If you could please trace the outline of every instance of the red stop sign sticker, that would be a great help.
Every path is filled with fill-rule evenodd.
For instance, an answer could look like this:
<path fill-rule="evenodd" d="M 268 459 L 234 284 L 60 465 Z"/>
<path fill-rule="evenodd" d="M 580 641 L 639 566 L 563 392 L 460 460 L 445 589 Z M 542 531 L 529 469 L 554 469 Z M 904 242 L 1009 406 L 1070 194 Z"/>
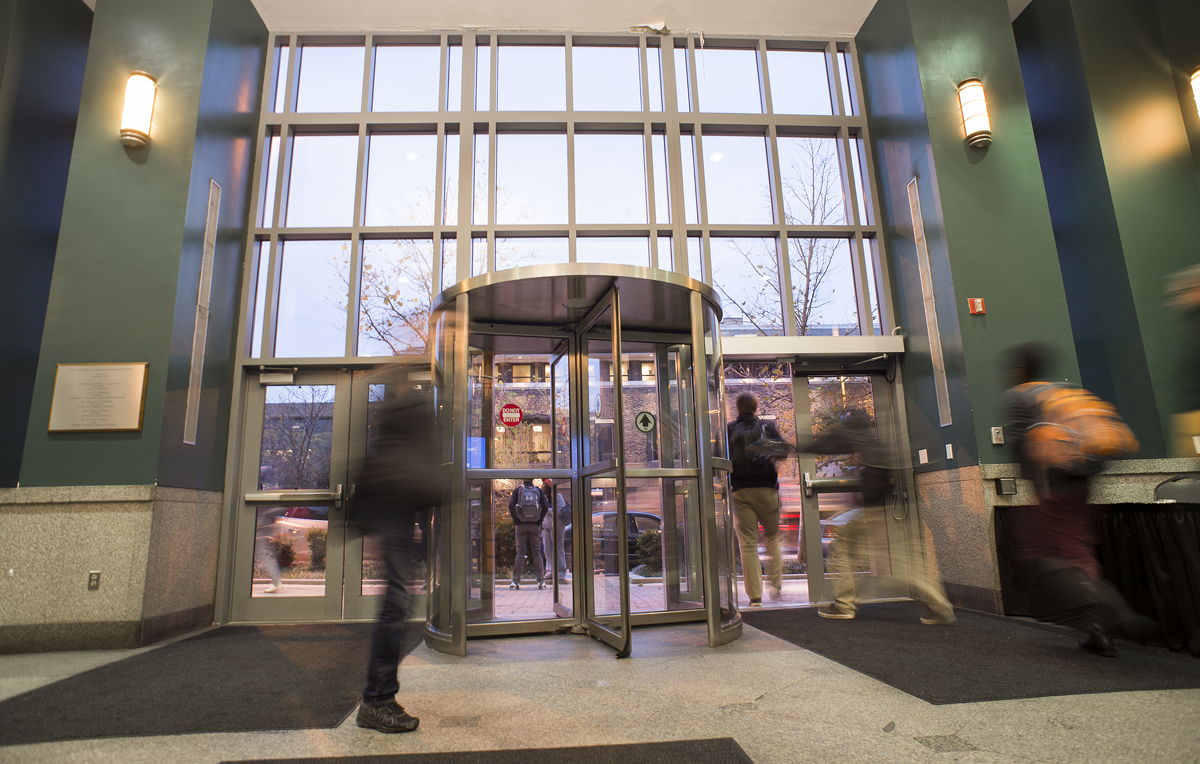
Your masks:
<path fill-rule="evenodd" d="M 521 408 L 515 404 L 509 403 L 502 406 L 500 410 L 500 419 L 503 424 L 510 427 L 516 427 L 523 421 L 523 412 Z"/>

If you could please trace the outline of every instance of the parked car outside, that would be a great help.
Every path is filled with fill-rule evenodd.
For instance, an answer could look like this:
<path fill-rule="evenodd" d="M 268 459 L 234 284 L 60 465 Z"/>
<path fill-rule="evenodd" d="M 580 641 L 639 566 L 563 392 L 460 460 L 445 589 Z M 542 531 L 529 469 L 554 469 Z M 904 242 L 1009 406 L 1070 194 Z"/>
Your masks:
<path fill-rule="evenodd" d="M 613 573 L 617 571 L 616 559 L 617 539 L 616 521 L 617 515 L 616 511 L 593 512 L 592 520 L 593 559 L 604 559 L 604 572 Z M 658 531 L 661 527 L 661 518 L 648 512 L 627 511 L 628 556 L 630 569 L 639 564 L 636 544 L 641 534 L 649 530 Z M 566 525 L 564 546 L 567 557 L 568 567 L 573 566 L 573 525 Z"/>

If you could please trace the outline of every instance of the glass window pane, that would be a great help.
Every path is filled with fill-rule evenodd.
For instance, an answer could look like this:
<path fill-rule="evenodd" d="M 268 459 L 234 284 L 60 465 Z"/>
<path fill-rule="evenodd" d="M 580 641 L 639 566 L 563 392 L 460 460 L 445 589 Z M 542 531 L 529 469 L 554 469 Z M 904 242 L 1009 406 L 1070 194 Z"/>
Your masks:
<path fill-rule="evenodd" d="M 441 290 L 443 291 L 457 283 L 457 239 L 443 239 L 441 243 L 442 248 L 441 267 Z"/>
<path fill-rule="evenodd" d="M 426 349 L 432 286 L 433 241 L 429 239 L 409 240 L 364 241 L 359 305 L 358 356 L 388 356 L 425 353 Z"/>
<path fill-rule="evenodd" d="M 438 111 L 438 105 L 441 46 L 391 45 L 376 47 L 374 79 L 371 110 L 378 112 L 397 111 Z"/>
<path fill-rule="evenodd" d="M 668 271 L 675 271 L 674 264 L 673 241 L 672 237 L 658 237 L 657 242 L 657 268 Z"/>
<path fill-rule="evenodd" d="M 858 115 L 857 104 L 853 97 L 853 90 L 848 67 L 849 60 L 847 52 L 843 51 L 837 57 L 841 84 L 843 103 L 848 113 L 854 115 Z"/>
<path fill-rule="evenodd" d="M 687 64 L 687 49 L 678 47 L 674 49 L 674 72 L 676 87 L 677 109 L 681 112 L 691 112 L 691 102 L 690 73 Z"/>
<path fill-rule="evenodd" d="M 474 201 L 473 216 L 473 223 L 484 225 L 488 223 L 489 167 L 489 151 L 490 139 L 487 133 L 475 134 L 475 143 L 473 177 L 474 181 L 473 197 Z"/>
<path fill-rule="evenodd" d="M 458 221 L 460 154 L 460 137 L 455 134 L 446 134 L 445 141 L 443 199 L 443 225 L 457 225 Z"/>
<path fill-rule="evenodd" d="M 836 138 L 784 137 L 777 138 L 784 203 L 785 222 L 789 225 L 842 225 L 846 223 L 846 209 L 841 171 Z"/>
<path fill-rule="evenodd" d="M 281 44 L 276 48 L 277 54 L 277 71 L 272 111 L 277 113 L 284 112 L 288 70 L 290 62 L 290 48 L 288 44 Z"/>
<path fill-rule="evenodd" d="M 287 203 L 286 224 L 290 227 L 347 227 L 352 225 L 353 219 L 358 156 L 358 135 L 329 136 L 297 135 L 293 139 L 291 166 Z"/>
<path fill-rule="evenodd" d="M 720 296 L 725 315 L 720 324 L 722 336 L 752 335 L 763 336 L 783 335 L 783 327 L 776 245 L 775 239 L 739 238 L 711 238 L 710 249 L 714 289 Z"/>
<path fill-rule="evenodd" d="M 251 357 L 257 358 L 262 356 L 262 337 L 267 295 L 269 243 L 266 248 L 261 241 L 255 244 L 257 262 L 257 282 L 254 297 L 254 318 L 251 333 Z"/>
<path fill-rule="evenodd" d="M 346 317 L 350 260 L 349 241 L 290 241 L 282 244 L 282 262 L 276 334 L 275 357 L 343 357 L 346 352 Z"/>
<path fill-rule="evenodd" d="M 560 46 L 501 46 L 498 51 L 499 57 L 497 67 L 498 84 L 497 99 L 499 110 L 523 111 L 566 110 L 565 48 Z"/>
<path fill-rule="evenodd" d="M 448 49 L 448 60 L 446 90 L 446 102 L 445 107 L 447 111 L 460 111 L 462 100 L 462 82 L 463 78 L 462 61 L 462 44 L 449 44 Z"/>
<path fill-rule="evenodd" d="M 581 223 L 647 223 L 646 207 L 647 203 L 644 136 L 640 134 L 599 135 L 595 134 L 576 134 L 575 139 L 575 182 L 576 222 Z"/>
<path fill-rule="evenodd" d="M 655 222 L 661 224 L 670 223 L 670 196 L 669 192 L 667 146 L 666 136 L 661 134 L 654 134 L 651 139 L 654 180 Z"/>
<path fill-rule="evenodd" d="M 798 335 L 811 336 L 842 336 L 859 334 L 858 320 L 850 242 L 845 239 L 804 238 L 788 240 L 788 258 L 790 262 L 793 307 Z"/>
<path fill-rule="evenodd" d="M 330 487 L 330 475 L 335 385 L 272 385 L 266 387 L 259 476 L 259 490 L 326 489 Z"/>
<path fill-rule="evenodd" d="M 560 224 L 567 222 L 567 147 L 566 134 L 502 134 L 497 137 L 497 178 L 496 223 L 502 225 L 553 223 Z"/>
<path fill-rule="evenodd" d="M 327 531 L 329 506 L 277 506 L 256 508 L 256 527 L 251 596 L 255 598 L 308 597 L 323 597 L 325 593 Z M 292 438 L 279 442 L 281 449 L 293 459 L 298 459 L 295 448 L 288 452 L 287 447 L 304 443 L 303 452 L 307 455 L 318 449 L 328 453 L 329 422 L 321 421 L 324 431 L 317 431 L 312 442 L 306 442 L 299 433 L 307 430 L 296 430 Z M 311 409 L 316 404 L 300 405 Z"/>
<path fill-rule="evenodd" d="M 569 262 L 569 238 L 496 238 L 496 270 L 532 265 Z"/>
<path fill-rule="evenodd" d="M 576 244 L 577 262 L 620 264 L 649 267 L 649 239 L 640 237 L 578 237 Z"/>
<path fill-rule="evenodd" d="M 698 204 L 696 167 L 694 151 L 695 142 L 693 135 L 681 134 L 680 140 L 683 190 L 685 213 L 685 224 L 698 224 Z"/>
<path fill-rule="evenodd" d="M 647 47 L 646 51 L 647 59 L 649 102 L 650 111 L 659 112 L 664 110 L 662 78 L 661 47 Z"/>
<path fill-rule="evenodd" d="M 704 271 L 702 253 L 702 239 L 699 237 L 688 237 L 686 244 L 687 246 L 689 277 L 698 281 L 707 281 Z"/>
<path fill-rule="evenodd" d="M 575 111 L 642 111 L 639 49 L 635 47 L 572 47 L 573 96 L 573 107 Z"/>
<path fill-rule="evenodd" d="M 825 51 L 801 51 L 771 50 L 767 52 L 773 111 L 778 114 L 831 115 L 833 111 L 830 94 Z"/>
<path fill-rule="evenodd" d="M 301 50 L 298 94 L 296 112 L 360 112 L 362 107 L 362 92 L 365 52 L 363 46 L 304 46 Z"/>
<path fill-rule="evenodd" d="M 727 50 L 706 48 L 695 50 L 700 111 L 730 113 L 762 113 L 762 103 L 760 95 L 757 50 Z"/>
<path fill-rule="evenodd" d="M 490 83 L 491 61 L 491 48 L 487 45 L 482 45 L 475 48 L 476 63 L 475 98 L 476 110 L 483 111 L 490 111 Z"/>
<path fill-rule="evenodd" d="M 430 225 L 434 223 L 434 190 L 435 186 L 437 135 L 374 135 L 369 138 L 365 226 L 407 226 Z"/>
<path fill-rule="evenodd" d="M 704 136 L 703 141 L 705 156 L 705 185 L 708 220 L 709 224 L 769 224 L 774 222 L 767 165 L 765 138 L 753 136 Z"/>
<path fill-rule="evenodd" d="M 259 214 L 259 225 L 270 227 L 274 224 L 274 216 L 281 138 L 277 135 L 271 137 L 268 146 L 267 168 L 264 183 L 264 191 Z"/>
<path fill-rule="evenodd" d="M 487 272 L 488 239 L 484 238 L 476 238 L 472 240 L 472 250 L 471 254 L 472 260 L 472 277 Z"/>

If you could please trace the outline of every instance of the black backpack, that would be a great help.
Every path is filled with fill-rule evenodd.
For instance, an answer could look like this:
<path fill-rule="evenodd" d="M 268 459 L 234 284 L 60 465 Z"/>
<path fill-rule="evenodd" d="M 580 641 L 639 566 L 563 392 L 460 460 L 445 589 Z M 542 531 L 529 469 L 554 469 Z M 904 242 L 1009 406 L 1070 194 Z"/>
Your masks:
<path fill-rule="evenodd" d="M 733 468 L 733 473 L 743 475 L 769 473 L 775 472 L 774 463 L 777 457 L 765 452 L 756 453 L 747 447 L 765 439 L 764 423 L 760 420 L 756 420 L 753 425 L 747 428 L 743 428 L 735 424 L 731 429 L 730 445 Z"/>
<path fill-rule="evenodd" d="M 540 489 L 535 486 L 521 485 L 517 490 L 517 500 L 514 513 L 517 523 L 538 523 L 541 519 Z"/>

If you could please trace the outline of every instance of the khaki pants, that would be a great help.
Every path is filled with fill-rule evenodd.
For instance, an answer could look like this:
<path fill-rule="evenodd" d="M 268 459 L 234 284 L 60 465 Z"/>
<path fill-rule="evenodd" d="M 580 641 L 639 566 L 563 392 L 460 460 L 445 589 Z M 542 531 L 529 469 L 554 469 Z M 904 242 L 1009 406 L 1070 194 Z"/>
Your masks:
<path fill-rule="evenodd" d="M 870 520 L 860 517 L 848 523 L 841 528 L 836 539 L 831 545 L 825 571 L 830 575 L 834 599 L 839 609 L 852 613 L 856 612 L 856 590 L 852 559 L 856 557 L 866 557 L 869 553 Z M 929 577 L 921 548 L 917 546 L 896 554 L 905 554 L 906 559 L 899 561 L 893 560 L 893 567 L 898 562 L 902 562 L 910 577 L 908 582 L 915 598 L 923 602 L 939 617 L 953 616 L 953 608 L 940 584 Z"/>
<path fill-rule="evenodd" d="M 777 590 L 782 587 L 782 564 L 779 528 L 780 508 L 779 494 L 777 488 L 753 487 L 733 491 L 734 522 L 740 546 L 745 590 L 750 600 L 762 600 L 762 575 L 757 546 L 759 525 L 761 524 L 766 534 L 767 552 L 770 557 L 768 576 L 772 586 Z"/>

